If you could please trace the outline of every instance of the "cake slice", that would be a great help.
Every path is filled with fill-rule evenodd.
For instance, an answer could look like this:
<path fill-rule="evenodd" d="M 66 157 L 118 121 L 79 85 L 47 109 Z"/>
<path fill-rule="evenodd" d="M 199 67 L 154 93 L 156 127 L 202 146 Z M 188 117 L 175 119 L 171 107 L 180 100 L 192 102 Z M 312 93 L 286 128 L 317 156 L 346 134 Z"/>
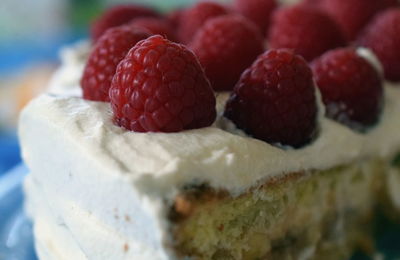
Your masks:
<path fill-rule="evenodd" d="M 78 98 L 43 96 L 27 106 L 22 117 L 21 130 L 24 157 L 32 172 L 27 181 L 28 211 L 34 220 L 38 253 L 44 248 L 59 257 L 40 259 L 70 259 L 71 253 L 75 253 L 74 259 L 173 259 L 177 256 L 192 256 L 201 259 L 257 259 L 268 255 L 275 259 L 281 259 L 285 256 L 298 257 L 303 254 L 319 259 L 323 256 L 332 255 L 332 259 L 342 259 L 350 254 L 355 241 L 365 236 L 365 223 L 371 215 L 385 164 L 379 153 L 369 155 L 361 153 L 362 146 L 368 143 L 368 137 L 362 138 L 332 122 L 326 121 L 319 138 L 312 146 L 297 151 L 283 152 L 260 141 L 231 134 L 215 127 L 176 134 L 148 134 L 126 133 L 112 124 L 107 105 L 88 102 Z M 350 142 L 353 148 L 343 153 L 342 147 Z M 329 152 L 320 157 L 321 151 L 329 147 Z"/>
<path fill-rule="evenodd" d="M 127 131 L 113 123 L 113 115 L 109 103 L 84 100 L 78 96 L 73 96 L 68 84 L 68 95 L 45 94 L 36 99 L 25 108 L 20 121 L 20 135 L 24 158 L 31 171 L 26 183 L 28 213 L 33 218 L 36 246 L 41 259 L 182 259 L 187 258 L 199 259 L 343 259 L 368 238 L 368 223 L 377 200 L 377 193 L 382 186 L 382 179 L 392 158 L 399 149 L 400 137 L 397 133 L 400 123 L 398 119 L 400 90 L 386 86 L 382 118 L 378 124 L 365 135 L 324 117 L 319 118 L 319 135 L 309 144 L 299 149 L 282 149 L 246 135 L 221 115 L 228 94 L 217 94 L 218 117 L 212 126 L 175 133 L 140 133 Z M 59 87 L 64 84 L 60 76 Z"/>
<path fill-rule="evenodd" d="M 158 36 L 143 37 L 147 32 L 122 26 L 107 30 L 89 50 L 83 45 L 67 50 L 62 68 L 55 74 L 48 92 L 32 101 L 21 113 L 19 129 L 23 157 L 31 172 L 25 181 L 26 209 L 34 224 L 35 245 L 40 259 L 134 259 L 138 260 L 207 259 L 247 260 L 266 259 L 347 259 L 357 247 L 371 252 L 371 222 L 375 208 L 388 185 L 387 176 L 393 177 L 389 184 L 390 193 L 395 197 L 397 174 L 392 164 L 400 148 L 400 101 L 400 89 L 382 80 L 379 63 L 369 51 L 346 48 L 330 51 L 312 62 L 311 69 L 304 59 L 289 50 L 270 50 L 261 54 L 242 74 L 236 86 L 229 92 L 213 92 L 202 66 L 208 66 L 204 60 L 201 66 L 194 54 L 185 47 Z M 244 19 L 229 15 L 216 18 L 219 24 L 235 21 L 240 28 Z M 239 52 L 229 52 L 229 46 L 207 46 L 207 51 L 215 47 L 229 60 Z M 197 35 L 196 51 L 202 51 L 201 43 L 208 33 Z M 210 34 L 218 30 L 212 25 Z M 247 44 L 243 39 L 235 44 Z"/>

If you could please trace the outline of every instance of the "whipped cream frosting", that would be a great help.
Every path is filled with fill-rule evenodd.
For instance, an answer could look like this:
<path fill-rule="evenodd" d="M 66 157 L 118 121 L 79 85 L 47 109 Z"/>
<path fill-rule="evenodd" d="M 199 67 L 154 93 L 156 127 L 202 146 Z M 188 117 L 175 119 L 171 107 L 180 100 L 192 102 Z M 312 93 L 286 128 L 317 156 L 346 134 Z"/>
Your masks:
<path fill-rule="evenodd" d="M 84 68 L 87 56 L 89 55 L 90 49 L 90 41 L 81 41 L 71 46 L 63 48 L 60 52 L 60 56 L 62 65 L 54 74 L 49 83 L 48 88 L 48 93 L 59 95 L 82 96 L 82 89 L 78 87 Z"/>
<path fill-rule="evenodd" d="M 109 103 L 87 101 L 79 97 L 66 97 L 43 95 L 32 102 L 25 111 L 32 116 L 45 118 L 65 133 L 63 139 L 80 143 L 83 153 L 102 164 L 103 167 L 110 169 L 110 174 L 122 174 L 130 177 L 133 183 L 138 183 L 141 188 L 157 196 L 172 198 L 174 194 L 174 188 L 179 188 L 186 184 L 207 183 L 218 189 L 224 189 L 238 195 L 266 178 L 285 173 L 318 169 L 326 169 L 351 162 L 363 158 L 380 156 L 384 158 L 392 156 L 399 149 L 400 139 L 398 132 L 400 128 L 400 102 L 400 89 L 386 86 L 384 113 L 378 125 L 365 134 L 361 134 L 329 119 L 323 118 L 320 122 L 320 134 L 312 143 L 300 149 L 283 150 L 259 140 L 235 134 L 215 126 L 176 133 L 137 133 L 127 131 L 113 124 Z M 219 102 L 223 103 L 225 95 L 220 95 Z"/>
<path fill-rule="evenodd" d="M 250 137 L 234 127 L 233 123 L 222 117 L 222 111 L 229 93 L 221 93 L 217 95 L 218 118 L 212 126 L 178 133 L 138 133 L 127 131 L 113 124 L 110 104 L 81 99 L 79 80 L 87 47 L 81 45 L 64 51 L 63 65 L 51 81 L 49 92 L 33 100 L 23 111 L 20 121 L 20 133 L 23 157 L 33 173 L 25 182 L 28 196 L 27 210 L 35 220 L 35 235 L 39 241 L 37 247 L 44 255 L 43 259 L 64 259 L 56 257 L 58 249 L 60 255 L 75 247 L 75 259 L 173 259 L 166 246 L 169 240 L 168 224 L 165 217 L 168 206 L 182 187 L 186 185 L 206 183 L 217 189 L 223 189 L 237 196 L 270 178 L 293 172 L 327 169 L 359 160 L 379 157 L 389 159 L 400 149 L 400 101 L 400 89 L 386 83 L 385 88 L 384 109 L 379 123 L 365 134 L 358 133 L 343 125 L 321 116 L 319 120 L 320 135 L 310 144 L 300 149 L 283 149 Z M 57 228 L 49 229 L 43 224 L 45 220 Z M 62 242 L 50 242 L 60 234 Z M 65 248 L 56 248 L 61 243 Z"/>
<path fill-rule="evenodd" d="M 55 124 L 62 126 L 65 132 L 65 139 L 80 140 L 86 154 L 102 162 L 103 166 L 109 168 L 116 174 L 125 174 L 136 183 L 141 183 L 141 189 L 147 189 L 156 196 L 172 198 L 175 191 L 171 187 L 179 188 L 186 184 L 207 183 L 215 188 L 229 190 L 233 195 L 238 195 L 266 178 L 285 173 L 318 169 L 326 169 L 351 162 L 357 159 L 379 156 L 385 158 L 390 157 L 400 148 L 400 137 L 397 133 L 400 128 L 400 102 L 400 89 L 386 83 L 385 88 L 384 107 L 380 122 L 365 134 L 354 131 L 348 127 L 324 117 L 320 117 L 320 132 L 315 141 L 300 149 L 282 149 L 248 136 L 236 128 L 232 122 L 222 116 L 223 108 L 229 94 L 225 93 L 217 94 L 217 103 L 218 117 L 215 123 L 210 127 L 175 133 L 138 133 L 127 131 L 113 124 L 111 111 L 109 103 L 88 101 L 80 97 L 78 79 L 73 84 L 65 79 L 78 78 L 82 71 L 82 66 L 74 66 L 79 62 L 84 51 L 81 44 L 77 51 L 64 50 L 65 64 L 52 80 L 49 93 L 33 101 L 26 110 L 31 114 L 48 118 Z M 362 48 L 359 53 L 375 64 L 379 64 L 370 52 Z M 64 89 L 63 95 L 51 95 L 58 94 Z M 322 104 L 318 104 L 322 111 Z"/>

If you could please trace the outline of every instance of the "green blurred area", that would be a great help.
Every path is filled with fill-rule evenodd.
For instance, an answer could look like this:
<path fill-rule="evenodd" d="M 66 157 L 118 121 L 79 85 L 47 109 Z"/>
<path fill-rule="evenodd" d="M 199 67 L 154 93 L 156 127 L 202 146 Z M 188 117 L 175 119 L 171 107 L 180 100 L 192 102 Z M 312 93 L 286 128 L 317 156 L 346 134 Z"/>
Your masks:
<path fill-rule="evenodd" d="M 111 3 L 103 1 L 95 0 L 88 0 L 84 1 L 78 0 L 71 0 L 70 8 L 69 13 L 69 18 L 71 25 L 74 29 L 78 29 L 87 26 L 92 21 L 105 9 L 109 6 L 113 4 L 122 3 L 136 3 L 144 5 L 151 6 L 155 8 L 161 12 L 167 12 L 173 9 L 185 6 L 195 2 L 194 0 L 164 0 L 142 1 L 118 1 Z"/>
<path fill-rule="evenodd" d="M 155 8 L 161 12 L 167 12 L 177 8 L 180 8 L 194 3 L 197 0 L 149 0 L 145 1 L 141 0 L 121 1 L 114 1 L 84 0 L 86 1 L 78 0 L 70 0 L 69 19 L 73 28 L 78 29 L 86 26 L 105 9 L 109 6 L 114 4 L 123 3 L 133 3 L 145 5 Z M 229 2 L 229 0 L 214 0 L 217 2 Z"/>

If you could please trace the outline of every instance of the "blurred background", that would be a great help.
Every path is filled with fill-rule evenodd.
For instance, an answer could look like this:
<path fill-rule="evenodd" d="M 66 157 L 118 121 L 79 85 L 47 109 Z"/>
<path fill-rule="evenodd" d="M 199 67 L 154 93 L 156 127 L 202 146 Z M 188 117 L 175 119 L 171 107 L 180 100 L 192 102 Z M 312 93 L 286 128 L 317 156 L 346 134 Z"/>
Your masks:
<path fill-rule="evenodd" d="M 119 3 L 141 3 L 153 6 L 162 11 L 167 11 L 173 8 L 188 4 L 194 1 L 188 0 L 133 0 L 127 1 L 113 0 L 0 0 L 0 176 L 20 162 L 18 143 L 16 136 L 16 129 L 18 113 L 29 99 L 43 91 L 52 72 L 57 68 L 58 61 L 58 51 L 61 47 L 86 38 L 90 22 L 107 6 Z"/>

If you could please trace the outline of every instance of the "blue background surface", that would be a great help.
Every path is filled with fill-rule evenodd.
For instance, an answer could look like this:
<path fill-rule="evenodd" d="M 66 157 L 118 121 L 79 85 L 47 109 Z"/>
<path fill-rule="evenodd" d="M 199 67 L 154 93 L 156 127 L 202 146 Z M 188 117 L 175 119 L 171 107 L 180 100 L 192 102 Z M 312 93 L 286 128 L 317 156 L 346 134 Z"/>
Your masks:
<path fill-rule="evenodd" d="M 0 176 L 13 167 L 18 164 L 21 160 L 20 155 L 20 151 L 17 138 L 15 133 L 4 133 L 0 134 Z"/>
<path fill-rule="evenodd" d="M 0 177 L 0 257 L 1 260 L 36 260 L 33 245 L 31 224 L 26 217 L 23 211 L 23 194 L 21 184 L 23 178 L 27 172 L 26 166 L 20 165 Z"/>

